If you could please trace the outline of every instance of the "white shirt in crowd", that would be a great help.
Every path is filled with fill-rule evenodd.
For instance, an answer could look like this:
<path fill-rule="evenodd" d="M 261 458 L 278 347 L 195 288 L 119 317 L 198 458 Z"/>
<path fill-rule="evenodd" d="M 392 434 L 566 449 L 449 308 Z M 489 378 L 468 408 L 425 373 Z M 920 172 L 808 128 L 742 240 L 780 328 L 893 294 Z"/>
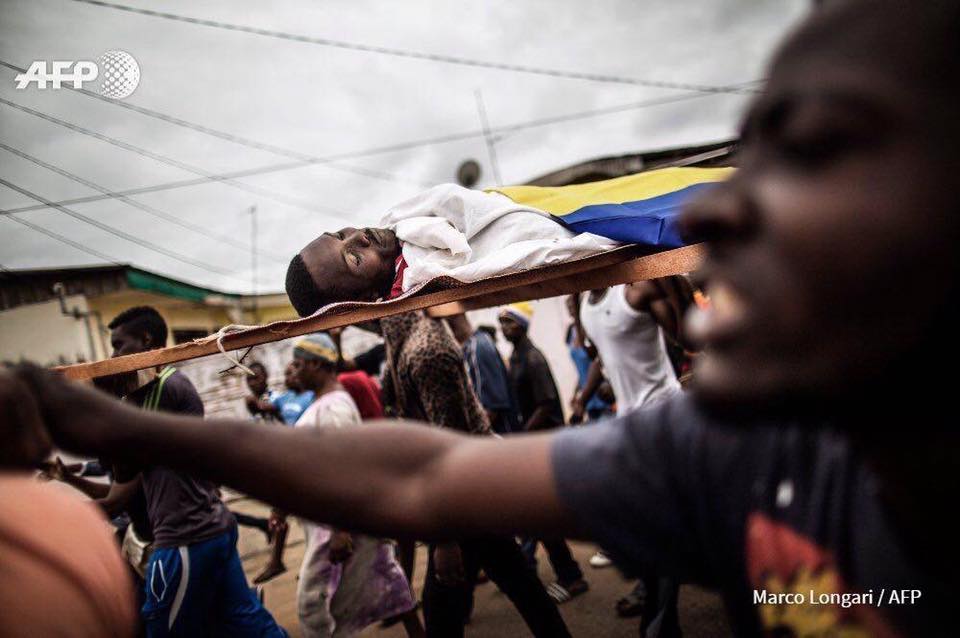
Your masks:
<path fill-rule="evenodd" d="M 301 414 L 296 423 L 296 427 L 341 427 L 347 425 L 357 425 L 361 423 L 362 419 L 357 407 L 351 396 L 345 390 L 337 390 L 325 394 L 319 397 Z"/>
<path fill-rule="evenodd" d="M 581 305 L 580 318 L 585 332 L 595 346 L 604 365 L 604 374 L 609 381 L 616 396 L 618 411 L 621 414 L 662 399 L 681 389 L 668 356 L 662 331 L 650 313 L 636 310 L 629 305 L 626 299 L 626 285 L 609 288 L 597 304 L 590 304 L 588 294 Z"/>

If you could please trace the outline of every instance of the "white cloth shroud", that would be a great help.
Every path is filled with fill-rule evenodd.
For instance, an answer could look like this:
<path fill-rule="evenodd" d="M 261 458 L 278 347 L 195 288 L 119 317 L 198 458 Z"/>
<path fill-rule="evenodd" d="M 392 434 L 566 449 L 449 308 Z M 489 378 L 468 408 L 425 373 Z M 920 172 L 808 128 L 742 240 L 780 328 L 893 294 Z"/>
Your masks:
<path fill-rule="evenodd" d="M 403 291 L 438 276 L 450 276 L 465 282 L 588 256 L 614 248 L 620 244 L 609 239 L 588 233 L 574 234 L 550 215 L 538 209 L 518 204 L 501 194 L 467 189 L 454 184 L 443 184 L 431 188 L 389 209 L 381 219 L 380 226 L 392 230 L 403 243 L 402 251 L 407 265 L 404 275 Z"/>

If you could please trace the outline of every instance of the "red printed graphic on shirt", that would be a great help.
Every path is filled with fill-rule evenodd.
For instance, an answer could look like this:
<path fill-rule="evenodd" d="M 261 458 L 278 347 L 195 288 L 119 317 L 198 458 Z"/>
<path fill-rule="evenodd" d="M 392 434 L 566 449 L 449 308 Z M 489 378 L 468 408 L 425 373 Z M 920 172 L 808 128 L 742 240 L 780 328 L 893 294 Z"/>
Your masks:
<path fill-rule="evenodd" d="M 875 601 L 881 592 L 871 592 L 873 603 L 861 602 L 845 608 L 836 595 L 870 592 L 851 592 L 837 570 L 832 555 L 807 537 L 759 512 L 755 512 L 748 517 L 746 548 L 747 574 L 753 589 L 753 600 L 765 635 L 782 637 L 835 636 L 839 638 L 894 637 L 899 635 L 878 612 Z"/>

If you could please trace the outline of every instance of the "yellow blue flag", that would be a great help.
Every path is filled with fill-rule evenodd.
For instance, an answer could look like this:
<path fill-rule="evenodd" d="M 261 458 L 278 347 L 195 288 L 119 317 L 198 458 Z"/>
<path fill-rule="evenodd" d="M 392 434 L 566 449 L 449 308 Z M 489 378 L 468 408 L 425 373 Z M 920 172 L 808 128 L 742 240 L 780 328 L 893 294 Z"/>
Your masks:
<path fill-rule="evenodd" d="M 553 215 L 573 232 L 588 232 L 617 241 L 666 248 L 678 247 L 684 245 L 677 226 L 679 214 L 686 203 L 713 184 L 727 179 L 735 169 L 731 168 L 699 168 L 675 167 L 649 171 L 607 180 L 559 187 L 517 186 L 490 189 L 508 197 L 516 203 L 536 208 Z"/>

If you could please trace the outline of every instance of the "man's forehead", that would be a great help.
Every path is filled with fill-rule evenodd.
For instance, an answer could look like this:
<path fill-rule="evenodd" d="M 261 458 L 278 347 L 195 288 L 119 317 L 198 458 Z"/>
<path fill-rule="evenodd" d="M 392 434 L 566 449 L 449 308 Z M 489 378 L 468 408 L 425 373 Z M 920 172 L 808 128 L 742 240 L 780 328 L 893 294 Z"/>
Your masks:
<path fill-rule="evenodd" d="M 875 77 L 883 76 L 915 84 L 928 80 L 934 67 L 957 67 L 950 42 L 956 39 L 955 18 L 960 15 L 956 8 L 945 8 L 946 3 L 905 3 L 886 0 L 847 0 L 831 3 L 815 11 L 784 43 L 775 57 L 771 69 L 771 84 L 776 84 L 780 76 L 800 74 L 813 79 L 818 72 L 866 71 Z"/>
<path fill-rule="evenodd" d="M 332 239 L 332 233 L 323 233 L 308 243 L 300 252 L 301 258 L 305 258 L 312 250 L 321 248 Z"/>

